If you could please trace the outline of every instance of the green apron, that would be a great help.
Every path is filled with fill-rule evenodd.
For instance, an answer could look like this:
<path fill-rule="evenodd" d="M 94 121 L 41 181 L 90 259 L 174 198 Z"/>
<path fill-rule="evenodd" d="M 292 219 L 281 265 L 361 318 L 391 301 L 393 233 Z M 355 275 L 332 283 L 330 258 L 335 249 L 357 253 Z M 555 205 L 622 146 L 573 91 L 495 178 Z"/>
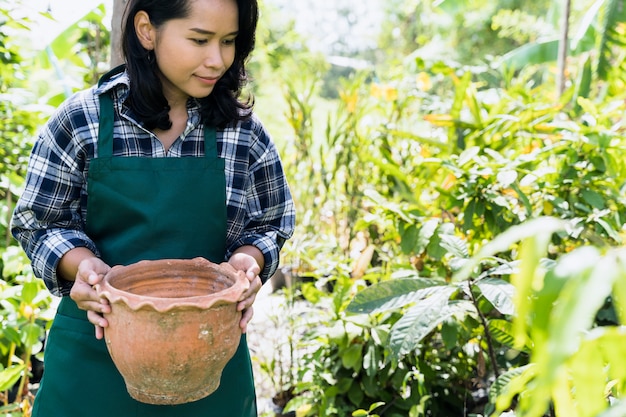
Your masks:
<path fill-rule="evenodd" d="M 113 104 L 109 94 L 100 96 L 101 109 L 98 156 L 90 162 L 88 184 L 87 231 L 101 252 L 102 259 L 111 266 L 119 264 L 125 265 L 145 259 L 204 257 L 214 262 L 222 262 L 225 254 L 226 221 L 224 160 L 217 157 L 215 129 L 205 127 L 205 157 L 156 158 L 140 157 L 113 157 Z M 147 405 L 134 400 L 127 393 L 123 379 L 112 362 L 104 342 L 95 338 L 93 325 L 87 321 L 86 312 L 78 308 L 71 298 L 63 296 L 50 331 L 45 350 L 45 370 L 33 409 L 33 417 L 241 417 L 257 417 L 256 403 L 251 363 L 246 340 L 243 334 L 237 353 L 224 369 L 219 389 L 209 396 L 196 402 L 172 406 Z"/>

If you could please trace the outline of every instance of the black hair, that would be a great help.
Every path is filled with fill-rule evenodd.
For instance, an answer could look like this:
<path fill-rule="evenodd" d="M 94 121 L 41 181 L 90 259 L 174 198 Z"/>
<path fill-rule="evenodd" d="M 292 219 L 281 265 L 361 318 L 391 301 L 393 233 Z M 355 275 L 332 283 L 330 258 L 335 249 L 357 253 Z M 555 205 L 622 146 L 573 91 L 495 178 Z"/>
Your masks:
<path fill-rule="evenodd" d="M 145 11 L 148 15 L 152 25 L 158 28 L 168 21 L 188 17 L 190 10 L 190 0 L 130 0 L 125 10 L 122 31 L 122 51 L 130 80 L 131 89 L 127 103 L 147 129 L 151 130 L 155 128 L 166 130 L 170 128 L 172 123 L 169 117 L 170 107 L 163 93 L 157 65 L 153 52 L 145 49 L 140 42 L 134 26 L 134 18 L 139 11 Z M 255 35 L 258 18 L 258 7 L 257 0 L 236 0 L 239 19 L 239 31 L 235 41 L 235 57 L 232 65 L 218 82 L 209 96 L 199 99 L 203 123 L 212 126 L 221 127 L 233 121 L 246 119 L 252 112 L 253 99 L 244 102 L 239 99 L 243 87 L 248 80 L 245 64 L 255 45 Z"/>

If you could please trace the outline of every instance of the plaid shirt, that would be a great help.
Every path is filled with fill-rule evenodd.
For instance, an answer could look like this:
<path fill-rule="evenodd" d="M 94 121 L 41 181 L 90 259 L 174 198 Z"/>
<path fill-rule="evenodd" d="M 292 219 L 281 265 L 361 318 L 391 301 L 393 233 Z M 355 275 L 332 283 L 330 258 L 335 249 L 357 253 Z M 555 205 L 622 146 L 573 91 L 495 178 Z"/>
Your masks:
<path fill-rule="evenodd" d="M 57 276 L 56 271 L 60 258 L 72 248 L 86 247 L 98 254 L 95 244 L 85 233 L 87 198 L 87 182 L 90 160 L 97 155 L 97 141 L 99 121 L 99 94 L 112 90 L 115 109 L 115 137 L 125 139 L 114 141 L 113 156 L 171 157 L 204 156 L 204 129 L 201 123 L 197 104 L 193 99 L 188 102 L 188 122 L 185 130 L 167 152 L 156 137 L 135 120 L 131 110 L 123 104 L 129 90 L 128 74 L 123 73 L 102 84 L 76 94 L 62 104 L 43 127 L 35 144 L 30 157 L 25 187 L 13 214 L 11 227 L 13 235 L 20 243 L 31 260 L 35 275 L 43 279 L 51 293 L 58 296 L 69 294 L 72 283 Z M 265 259 L 265 267 L 260 275 L 265 282 L 277 268 L 281 246 L 293 233 L 295 221 L 295 209 L 278 153 L 268 134 L 257 118 L 253 117 L 249 121 L 233 123 L 217 133 L 218 155 L 225 160 L 227 219 L 226 260 L 240 246 L 253 245 L 260 249 Z"/>

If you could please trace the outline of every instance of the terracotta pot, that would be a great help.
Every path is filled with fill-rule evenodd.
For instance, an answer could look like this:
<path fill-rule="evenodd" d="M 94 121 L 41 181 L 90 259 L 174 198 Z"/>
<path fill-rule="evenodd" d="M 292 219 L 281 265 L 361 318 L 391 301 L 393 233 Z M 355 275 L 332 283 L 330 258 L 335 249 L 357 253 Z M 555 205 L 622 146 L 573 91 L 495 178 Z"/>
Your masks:
<path fill-rule="evenodd" d="M 211 394 L 218 388 L 223 368 L 236 352 L 242 335 L 239 323 L 242 313 L 236 311 L 236 303 L 250 284 L 244 273 L 236 270 L 226 263 L 214 264 L 201 257 L 190 260 L 171 260 L 143 261 L 127 266 L 114 266 L 97 288 L 99 295 L 109 300 L 112 312 L 106 315 L 109 325 L 105 330 L 105 341 L 113 361 L 124 378 L 128 392 L 135 400 L 152 404 L 179 404 L 198 400 Z"/>

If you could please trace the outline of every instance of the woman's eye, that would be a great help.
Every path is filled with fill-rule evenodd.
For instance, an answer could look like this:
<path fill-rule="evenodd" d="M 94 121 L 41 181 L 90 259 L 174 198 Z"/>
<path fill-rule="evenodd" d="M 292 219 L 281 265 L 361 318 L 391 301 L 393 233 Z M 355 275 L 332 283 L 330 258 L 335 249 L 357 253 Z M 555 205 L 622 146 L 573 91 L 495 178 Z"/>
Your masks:
<path fill-rule="evenodd" d="M 222 42 L 226 45 L 231 45 L 235 44 L 235 40 L 234 38 L 232 39 L 227 39 Z"/>
<path fill-rule="evenodd" d="M 197 44 L 202 45 L 206 44 L 208 42 L 207 39 L 192 39 L 193 42 Z"/>

